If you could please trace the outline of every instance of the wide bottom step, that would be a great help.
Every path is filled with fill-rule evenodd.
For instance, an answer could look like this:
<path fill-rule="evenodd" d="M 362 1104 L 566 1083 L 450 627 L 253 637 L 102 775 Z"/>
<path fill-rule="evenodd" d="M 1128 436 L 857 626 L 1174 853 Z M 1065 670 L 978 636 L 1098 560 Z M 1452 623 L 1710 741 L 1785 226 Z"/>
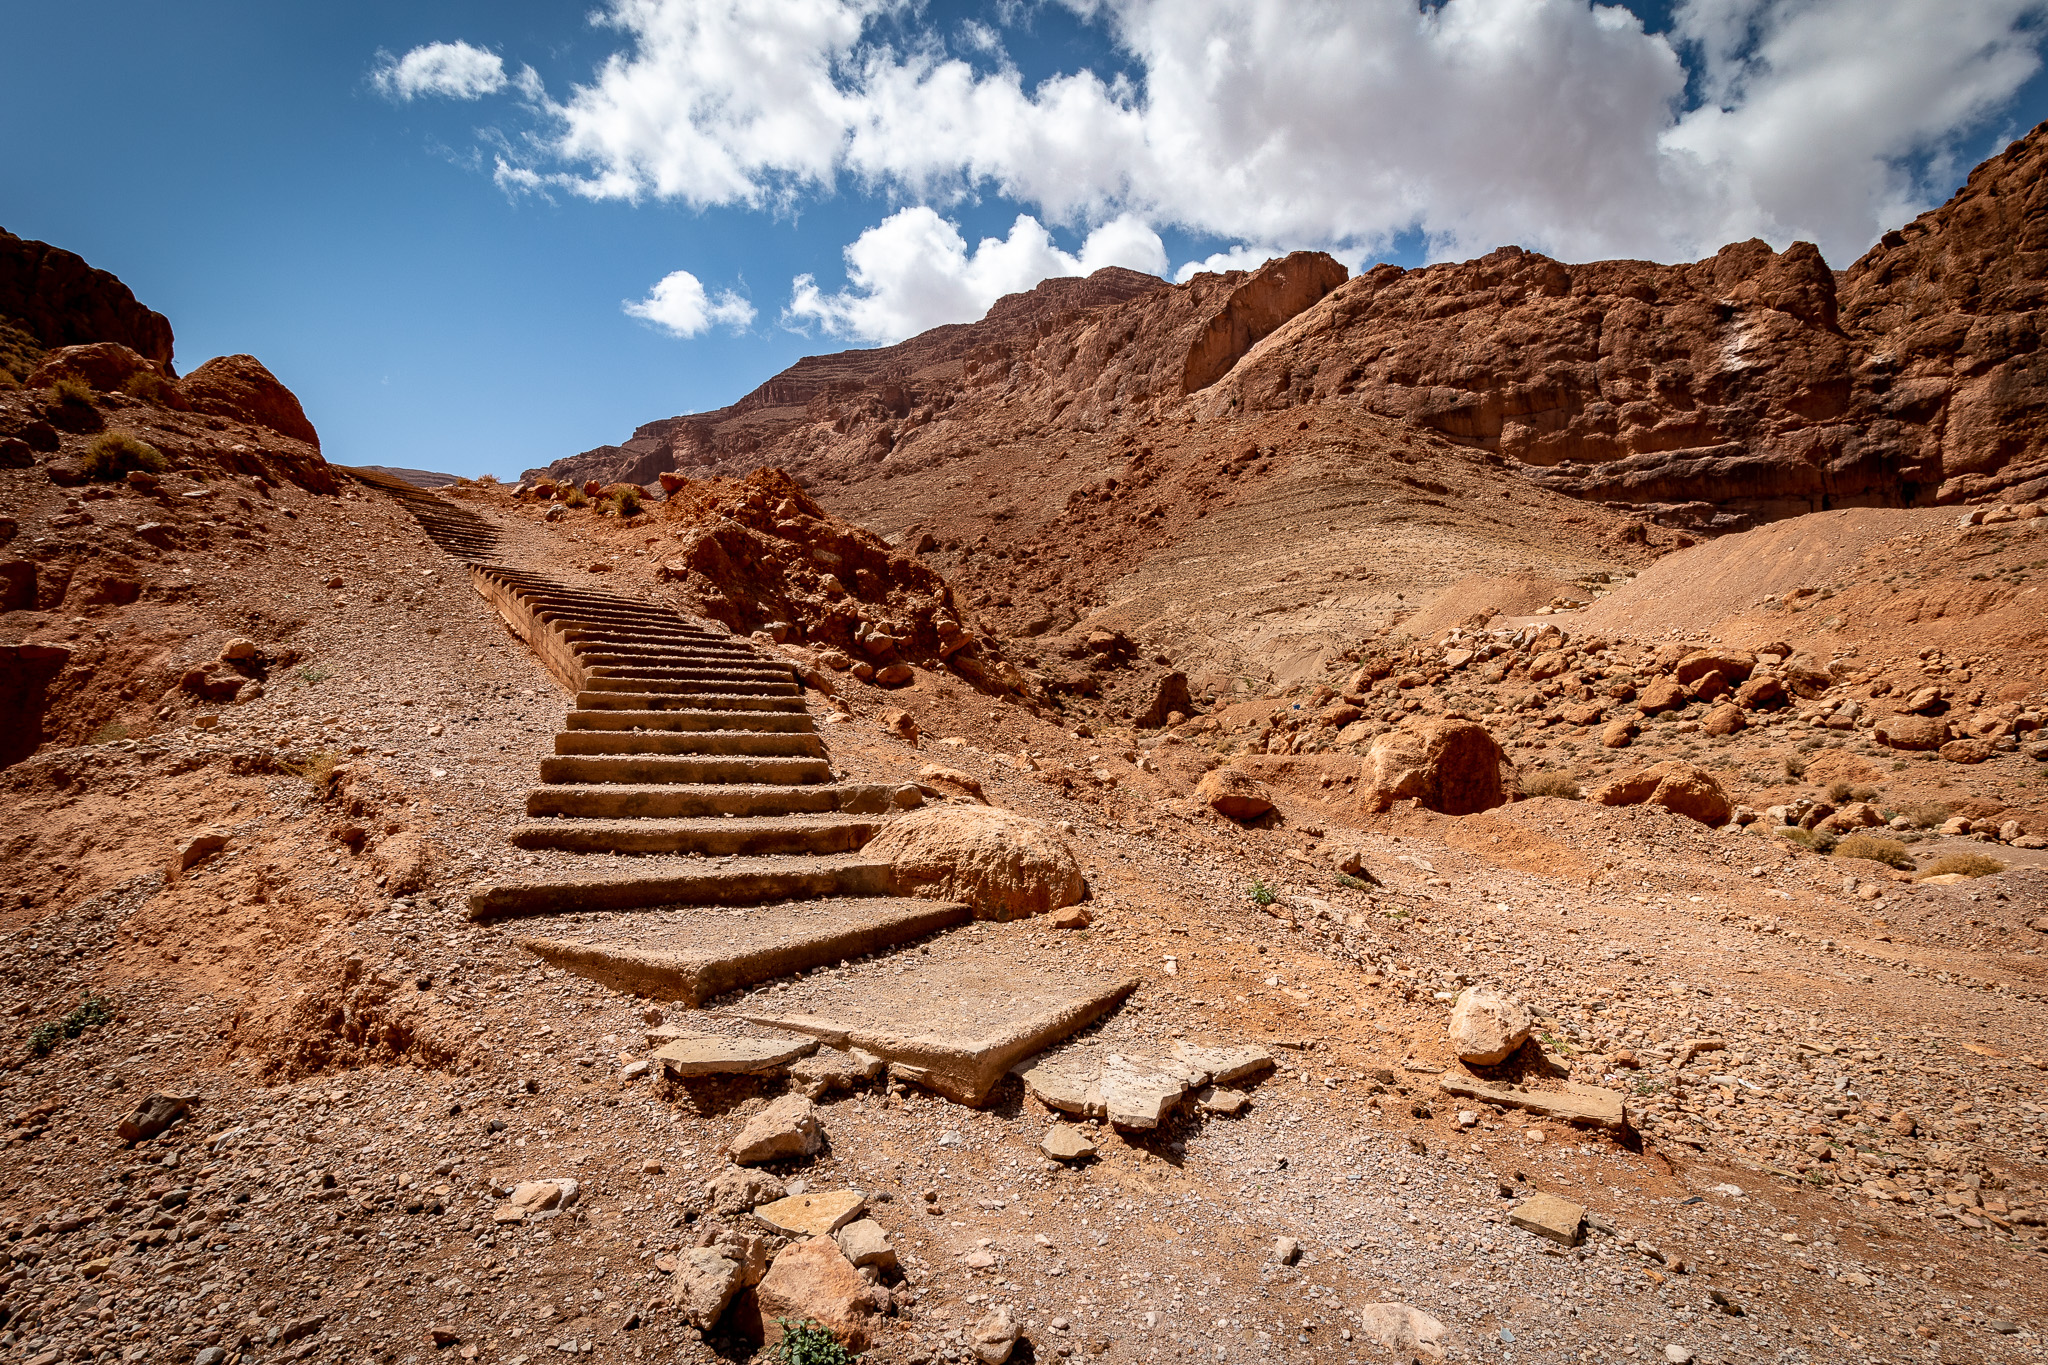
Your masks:
<path fill-rule="evenodd" d="M 529 818 L 564 817 L 583 819 L 679 819 L 699 817 L 753 817 L 807 814 L 881 815 L 922 802 L 916 787 L 866 783 L 824 783 L 790 786 L 715 783 L 693 784 L 566 783 L 529 789 L 524 807 Z"/>
<path fill-rule="evenodd" d="M 616 989 L 695 1007 L 726 992 L 907 943 L 968 919 L 970 912 L 960 904 L 927 900 L 869 897 L 767 905 L 724 911 L 699 907 L 618 916 L 517 939 L 518 944 L 547 961 Z"/>

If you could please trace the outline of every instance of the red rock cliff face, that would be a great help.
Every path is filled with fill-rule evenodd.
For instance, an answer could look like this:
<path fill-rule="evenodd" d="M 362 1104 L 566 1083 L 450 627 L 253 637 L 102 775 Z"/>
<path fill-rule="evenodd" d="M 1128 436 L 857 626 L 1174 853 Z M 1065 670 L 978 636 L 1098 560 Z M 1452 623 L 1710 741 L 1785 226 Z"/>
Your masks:
<path fill-rule="evenodd" d="M 1172 421 L 1223 422 L 1317 405 L 1361 408 L 1490 453 L 1530 481 L 1584 499 L 1644 507 L 1682 525 L 1725 527 L 1832 507 L 2032 498 L 2048 490 L 2048 362 L 2039 349 L 2048 279 L 2048 124 L 1975 172 L 1963 190 L 1837 275 L 1810 244 L 1737 243 L 1692 264 L 1609 261 L 1571 265 L 1508 246 L 1473 261 L 1408 270 L 1382 265 L 1354 279 L 1331 257 L 1301 252 L 1247 273 L 1205 274 L 1175 286 L 1123 270 L 1053 282 L 1001 301 L 981 323 L 937 329 L 894 347 L 806 359 L 726 410 L 647 424 L 624 447 L 603 447 L 549 467 L 554 477 L 648 482 L 665 469 L 734 473 L 779 464 L 809 483 L 908 473 L 974 454 L 994 430 L 1061 448 L 1067 439 Z"/>
<path fill-rule="evenodd" d="M 74 253 L 0 230 L 0 319 L 16 318 L 49 349 L 94 342 L 118 342 L 167 367 L 173 358 L 173 330 L 167 318 L 143 306 L 115 275 L 92 266 Z"/>

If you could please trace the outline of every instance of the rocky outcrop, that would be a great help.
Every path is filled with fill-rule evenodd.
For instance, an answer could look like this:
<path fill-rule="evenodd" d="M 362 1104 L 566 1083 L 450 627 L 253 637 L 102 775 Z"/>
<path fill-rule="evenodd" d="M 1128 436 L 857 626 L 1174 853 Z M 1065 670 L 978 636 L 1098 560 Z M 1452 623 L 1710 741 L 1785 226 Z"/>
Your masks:
<path fill-rule="evenodd" d="M 252 355 L 230 355 L 209 360 L 183 379 L 179 386 L 187 402 L 195 411 L 242 420 L 264 427 L 318 449 L 320 439 L 294 394 Z"/>
<path fill-rule="evenodd" d="M 1393 731 L 1376 739 L 1367 761 L 1367 780 L 1362 800 L 1368 811 L 1383 812 L 1399 800 L 1413 800 L 1425 808 L 1451 815 L 1472 814 L 1504 804 L 1506 798 L 1501 769 L 1505 754 L 1485 727 L 1465 720 L 1441 720 L 1420 727 Z"/>
<path fill-rule="evenodd" d="M 1724 825 L 1732 816 L 1733 806 L 1714 774 L 1691 763 L 1675 759 L 1650 766 L 1635 773 L 1617 777 L 1588 794 L 1588 800 L 1595 804 L 1613 806 L 1652 804 L 1711 826 Z"/>
<path fill-rule="evenodd" d="M 109 392 L 119 390 L 137 373 L 162 373 L 160 367 L 128 346 L 113 342 L 97 342 L 59 348 L 45 356 L 39 366 L 23 380 L 28 388 L 45 388 L 67 379 L 83 382 L 92 389 Z"/>
<path fill-rule="evenodd" d="M 116 342 L 167 368 L 172 361 L 174 339 L 171 324 L 164 316 L 143 306 L 121 280 L 108 271 L 95 268 L 74 253 L 0 230 L 0 319 L 13 318 L 50 349 L 96 342 Z"/>
<path fill-rule="evenodd" d="M 1344 282 L 1349 274 L 1343 265 L 1321 252 L 1298 252 L 1263 265 L 1232 292 L 1221 309 L 1210 318 L 1185 356 L 1180 389 L 1189 395 L 1213 384 L 1231 370 L 1251 347 Z"/>

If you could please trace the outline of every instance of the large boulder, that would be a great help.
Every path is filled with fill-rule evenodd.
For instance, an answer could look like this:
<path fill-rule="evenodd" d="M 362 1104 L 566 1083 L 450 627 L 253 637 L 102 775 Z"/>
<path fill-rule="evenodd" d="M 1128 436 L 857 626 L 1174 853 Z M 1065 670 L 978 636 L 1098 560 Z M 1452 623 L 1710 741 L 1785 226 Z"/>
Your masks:
<path fill-rule="evenodd" d="M 1274 806 L 1267 788 L 1242 770 L 1222 766 L 1205 774 L 1198 783 L 1194 793 L 1195 799 L 1229 819 L 1244 821 L 1256 819 L 1272 811 Z"/>
<path fill-rule="evenodd" d="M 1670 760 L 1612 780 L 1589 793 L 1587 799 L 1596 804 L 1614 806 L 1653 804 L 1712 826 L 1724 825 L 1732 816 L 1733 806 L 1717 779 L 1705 769 L 1681 760 Z"/>
<path fill-rule="evenodd" d="M 144 372 L 157 373 L 157 368 L 147 358 L 125 345 L 114 342 L 97 342 L 64 347 L 48 354 L 24 382 L 28 388 L 46 388 L 64 379 L 80 380 L 95 390 L 106 392 L 118 391 L 134 375 Z"/>
<path fill-rule="evenodd" d="M 1473 1065 L 1495 1065 L 1506 1060 L 1527 1040 L 1533 1028 L 1533 1016 L 1524 1005 L 1488 989 L 1473 987 L 1461 992 L 1448 1021 L 1452 1049 L 1462 1062 Z"/>
<path fill-rule="evenodd" d="M 1452 815 L 1467 815 L 1502 805 L 1507 800 L 1501 773 L 1504 751 L 1485 728 L 1469 721 L 1441 720 L 1419 728 L 1397 730 L 1376 738 L 1368 758 L 1368 784 L 1363 800 L 1372 812 L 1386 811 L 1397 800 L 1412 799 L 1429 809 Z"/>
<path fill-rule="evenodd" d="M 1689 688 L 1711 673 L 1719 672 L 1730 685 L 1738 684 L 1748 678 L 1756 666 L 1755 656 L 1747 653 L 1723 650 L 1700 650 L 1687 655 L 1678 662 L 1674 670 L 1676 681 Z"/>
<path fill-rule="evenodd" d="M 207 360 L 179 383 L 186 402 L 196 411 L 250 422 L 317 448 L 320 440 L 295 395 L 252 355 L 232 355 Z"/>
<path fill-rule="evenodd" d="M 1085 889 L 1077 860 L 1064 842 L 1037 822 L 1004 810 L 958 804 L 930 806 L 896 818 L 863 850 L 868 857 L 893 863 L 898 894 L 964 902 L 981 919 L 1008 920 L 1048 913 L 1080 901 Z"/>
<path fill-rule="evenodd" d="M 831 1236 L 815 1236 L 787 1247 L 776 1256 L 756 1290 L 766 1344 L 771 1350 L 782 1338 L 782 1320 L 816 1322 L 844 1346 L 857 1350 L 865 1346 L 874 1305 L 868 1284 Z"/>
<path fill-rule="evenodd" d="M 1887 716 L 1878 720 L 1874 727 L 1874 735 L 1878 743 L 1894 749 L 1913 751 L 1937 750 L 1949 739 L 1949 726 L 1942 718 L 1914 714 Z"/>
<path fill-rule="evenodd" d="M 1153 694 L 1144 711 L 1133 723 L 1140 728 L 1158 728 L 1167 724 L 1168 718 L 1177 712 L 1184 716 L 1193 714 L 1193 704 L 1187 676 L 1184 672 L 1174 671 L 1161 675 L 1153 689 Z"/>
<path fill-rule="evenodd" d="M 1675 679 L 1668 677 L 1659 677 L 1650 682 L 1643 690 L 1636 703 L 1638 709 L 1645 715 L 1651 715 L 1683 707 L 1688 700 L 1685 690 Z"/>

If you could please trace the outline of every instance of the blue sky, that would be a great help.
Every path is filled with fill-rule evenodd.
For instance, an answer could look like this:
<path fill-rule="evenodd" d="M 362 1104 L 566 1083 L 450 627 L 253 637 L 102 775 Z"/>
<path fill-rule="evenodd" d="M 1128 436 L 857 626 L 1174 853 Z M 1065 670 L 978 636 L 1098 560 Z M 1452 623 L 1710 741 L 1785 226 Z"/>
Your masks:
<path fill-rule="evenodd" d="M 225 351 L 253 352 L 299 393 L 333 460 L 505 474 L 623 436 L 639 421 L 725 404 L 801 355 L 882 341 L 963 315 L 1074 260 L 1178 271 L 1309 245 L 1358 264 L 1464 257 L 1510 241 L 1576 260 L 1618 254 L 1681 260 L 1740 236 L 1817 239 L 1839 267 L 1889 223 L 1941 200 L 1974 162 L 2048 115 L 2040 63 L 2043 0 L 1702 0 L 1601 11 L 1574 0 L 1449 0 L 1420 12 L 1407 0 L 1135 0 L 904 6 L 881 0 L 618 0 L 607 25 L 572 5 L 368 3 L 323 7 L 201 2 L 183 6 L 106 4 L 87 23 L 55 6 L 12 15 L 0 80 L 15 136 L 0 146 L 0 227 L 61 245 L 116 273 L 175 325 L 182 369 Z M 704 293 L 673 285 L 647 320 L 624 310 L 684 271 Z"/>

